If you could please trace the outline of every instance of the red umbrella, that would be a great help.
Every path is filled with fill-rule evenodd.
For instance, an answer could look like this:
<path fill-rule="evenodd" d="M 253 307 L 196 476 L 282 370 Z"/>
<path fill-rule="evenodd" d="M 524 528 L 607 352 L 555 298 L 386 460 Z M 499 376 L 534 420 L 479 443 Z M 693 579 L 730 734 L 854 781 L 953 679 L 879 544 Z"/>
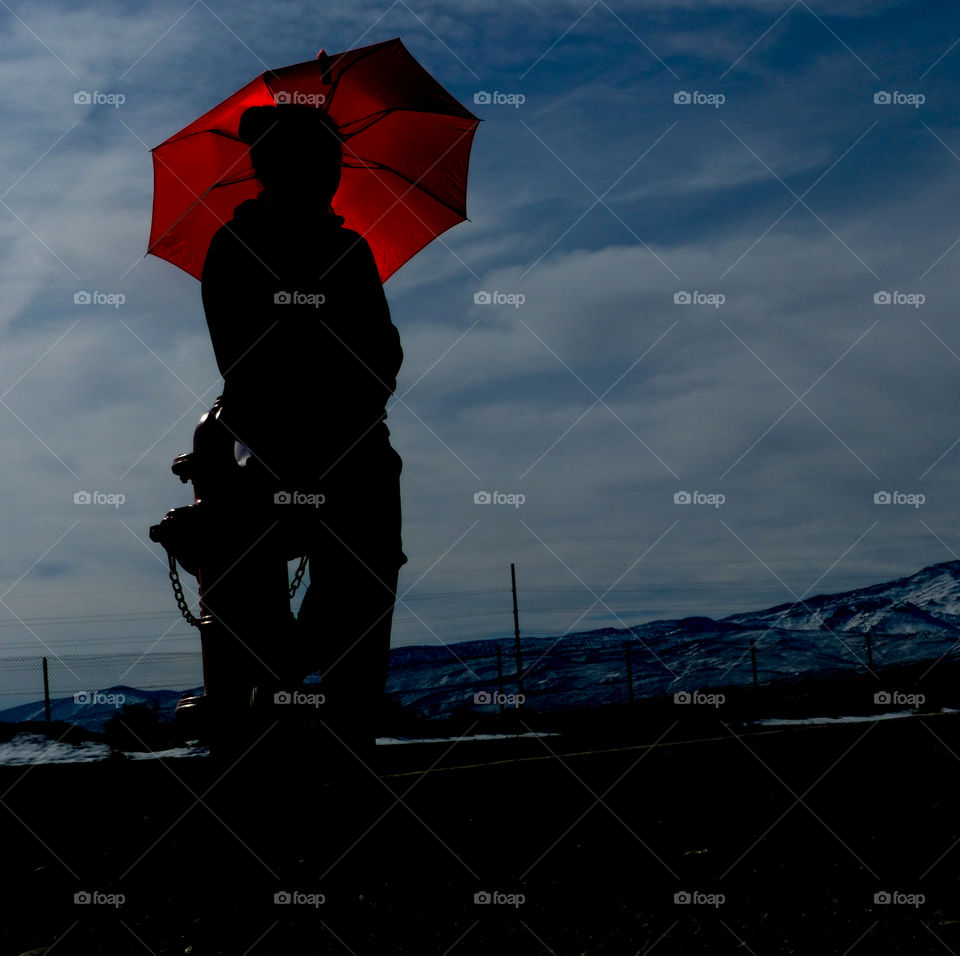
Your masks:
<path fill-rule="evenodd" d="M 239 118 L 249 106 L 301 103 L 326 109 L 344 136 L 342 179 L 332 205 L 347 227 L 363 235 L 372 249 L 382 282 L 438 235 L 466 219 L 466 186 L 470 147 L 479 120 L 437 83 L 405 48 L 399 38 L 328 57 L 322 50 L 316 59 L 264 73 L 153 150 L 155 188 L 149 252 L 172 263 L 199 279 L 212 236 L 244 200 L 256 197 L 261 188 L 254 176 L 247 145 L 238 138 Z"/>

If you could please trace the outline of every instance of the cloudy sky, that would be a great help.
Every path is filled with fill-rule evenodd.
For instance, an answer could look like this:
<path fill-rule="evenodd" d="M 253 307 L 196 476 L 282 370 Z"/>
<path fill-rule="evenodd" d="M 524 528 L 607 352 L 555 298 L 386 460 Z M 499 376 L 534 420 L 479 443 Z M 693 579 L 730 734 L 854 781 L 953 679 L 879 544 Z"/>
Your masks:
<path fill-rule="evenodd" d="M 161 550 L 146 539 L 149 525 L 191 496 L 168 471 L 220 387 L 195 279 L 145 252 L 151 212 L 151 149 L 265 69 L 399 36 L 425 67 L 484 121 L 474 139 L 468 200 L 469 218 L 402 268 L 385 287 L 407 354 L 388 422 L 404 465 L 405 551 L 394 643 L 428 643 L 510 634 L 509 564 L 516 562 L 523 632 L 542 635 L 693 614 L 720 615 L 893 578 L 959 555 L 960 365 L 960 131 L 957 120 L 960 8 L 946 3 L 775 0 L 383 3 L 0 2 L 3 88 L 0 147 L 0 655 L 194 649 L 198 640 L 174 609 Z M 78 290 L 124 296 L 121 306 L 73 303 Z M 123 505 L 74 504 L 80 491 L 124 496 Z M 474 503 L 477 491 L 523 496 L 523 505 Z M 110 95 L 122 105 L 74 103 L 78 90 Z M 476 303 L 479 291 L 515 297 L 513 303 Z"/>

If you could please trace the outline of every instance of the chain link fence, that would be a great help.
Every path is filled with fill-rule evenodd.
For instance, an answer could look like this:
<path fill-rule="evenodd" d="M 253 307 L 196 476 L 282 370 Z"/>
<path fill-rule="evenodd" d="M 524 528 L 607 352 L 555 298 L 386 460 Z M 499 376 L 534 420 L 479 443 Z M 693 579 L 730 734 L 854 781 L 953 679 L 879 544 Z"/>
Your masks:
<path fill-rule="evenodd" d="M 438 717 L 464 710 L 510 708 L 525 703 L 535 709 L 558 710 L 683 695 L 709 687 L 774 688 L 786 683 L 863 674 L 875 682 L 886 676 L 930 686 L 945 681 L 954 682 L 955 668 L 960 667 L 960 647 L 941 636 L 846 634 L 842 647 L 812 631 L 800 647 L 793 635 L 783 640 L 772 634 L 760 640 L 742 637 L 655 645 L 614 635 L 587 641 L 523 639 L 519 672 L 515 643 L 510 638 L 433 647 L 398 647 L 392 653 L 386 693 L 398 704 L 424 717 Z M 42 657 L 0 658 L 0 722 L 58 720 L 89 723 L 95 713 L 105 720 L 124 704 L 145 703 L 169 717 L 184 692 L 202 693 L 202 654 L 197 650 L 177 652 L 95 654 Z M 916 674 L 907 674 L 905 667 L 920 668 Z"/>
<path fill-rule="evenodd" d="M 72 720 L 77 716 L 76 707 L 96 704 L 98 695 L 130 703 L 139 701 L 135 691 L 161 692 L 159 702 L 164 706 L 168 695 L 174 705 L 182 692 L 202 687 L 202 658 L 199 650 L 142 654 L 128 653 L 0 658 L 0 721 L 15 722 L 34 720 Z"/>

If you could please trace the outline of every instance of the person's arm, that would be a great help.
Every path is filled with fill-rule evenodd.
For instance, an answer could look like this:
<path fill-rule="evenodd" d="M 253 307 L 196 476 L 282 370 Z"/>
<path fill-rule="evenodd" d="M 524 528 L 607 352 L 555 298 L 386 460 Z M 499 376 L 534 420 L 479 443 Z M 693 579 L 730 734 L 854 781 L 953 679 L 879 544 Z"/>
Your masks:
<path fill-rule="evenodd" d="M 348 275 L 353 297 L 345 316 L 350 325 L 348 342 L 368 370 L 363 379 L 365 388 L 369 388 L 370 404 L 382 408 L 396 388 L 396 378 L 402 362 L 403 355 L 398 331 L 392 322 L 389 308 L 373 255 L 367 242 L 359 235 L 344 259 L 344 273 Z"/>
<path fill-rule="evenodd" d="M 256 380 L 270 375 L 272 354 L 278 344 L 276 335 L 271 335 L 279 315 L 273 303 L 274 281 L 266 264 L 258 260 L 256 253 L 226 226 L 215 234 L 206 258 L 201 280 L 202 300 L 216 360 L 227 387 L 237 398 L 251 394 Z"/>
<path fill-rule="evenodd" d="M 201 298 L 218 368 L 225 378 L 235 368 L 243 352 L 243 301 L 249 302 L 249 290 L 242 287 L 246 273 L 242 247 L 227 227 L 223 227 L 214 236 L 205 260 L 201 280 Z"/>

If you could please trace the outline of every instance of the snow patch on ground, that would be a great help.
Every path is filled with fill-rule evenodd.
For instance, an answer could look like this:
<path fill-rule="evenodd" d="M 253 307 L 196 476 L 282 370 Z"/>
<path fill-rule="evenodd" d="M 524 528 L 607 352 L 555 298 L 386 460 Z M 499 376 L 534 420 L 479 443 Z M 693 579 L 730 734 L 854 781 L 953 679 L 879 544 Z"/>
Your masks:
<path fill-rule="evenodd" d="M 908 710 L 906 711 L 890 712 L 872 715 L 858 715 L 839 717 L 783 718 L 769 718 L 750 722 L 755 726 L 798 726 L 824 724 L 839 724 L 869 722 L 919 716 L 923 716 L 916 711 Z M 957 713 L 955 709 L 943 708 L 942 713 Z"/>
<path fill-rule="evenodd" d="M 110 757 L 112 750 L 107 744 L 93 741 L 74 743 L 52 740 L 40 734 L 32 733 L 20 733 L 4 743 L 0 743 L 0 766 L 25 766 L 37 764 L 54 764 L 100 762 Z M 530 732 L 518 735 L 481 734 L 466 737 L 444 737 L 416 739 L 386 737 L 377 739 L 377 745 L 384 746 L 424 743 L 450 743 L 477 740 L 502 740 L 520 737 L 525 738 L 551 736 L 556 734 Z M 209 756 L 209 748 L 194 742 L 184 746 L 153 752 L 130 752 L 123 755 L 129 759 L 135 761 L 202 757 Z"/>
<path fill-rule="evenodd" d="M 383 737 L 376 740 L 377 746 L 387 746 L 408 744 L 470 742 L 474 740 L 500 740 L 557 736 L 557 733 L 539 732 L 529 732 L 521 734 L 478 734 L 461 737 L 409 738 Z"/>
<path fill-rule="evenodd" d="M 0 745 L 0 766 L 24 766 L 28 765 L 99 762 L 110 757 L 112 750 L 107 744 L 94 741 L 75 743 L 53 740 L 37 733 L 21 733 Z M 131 760 L 142 760 L 205 756 L 209 754 L 207 747 L 185 746 L 162 751 L 125 754 Z"/>
<path fill-rule="evenodd" d="M 29 733 L 21 733 L 0 745 L 0 765 L 7 766 L 87 762 L 98 762 L 109 756 L 110 748 L 105 744 L 87 741 L 79 744 L 74 744 L 53 740 L 39 734 Z"/>

